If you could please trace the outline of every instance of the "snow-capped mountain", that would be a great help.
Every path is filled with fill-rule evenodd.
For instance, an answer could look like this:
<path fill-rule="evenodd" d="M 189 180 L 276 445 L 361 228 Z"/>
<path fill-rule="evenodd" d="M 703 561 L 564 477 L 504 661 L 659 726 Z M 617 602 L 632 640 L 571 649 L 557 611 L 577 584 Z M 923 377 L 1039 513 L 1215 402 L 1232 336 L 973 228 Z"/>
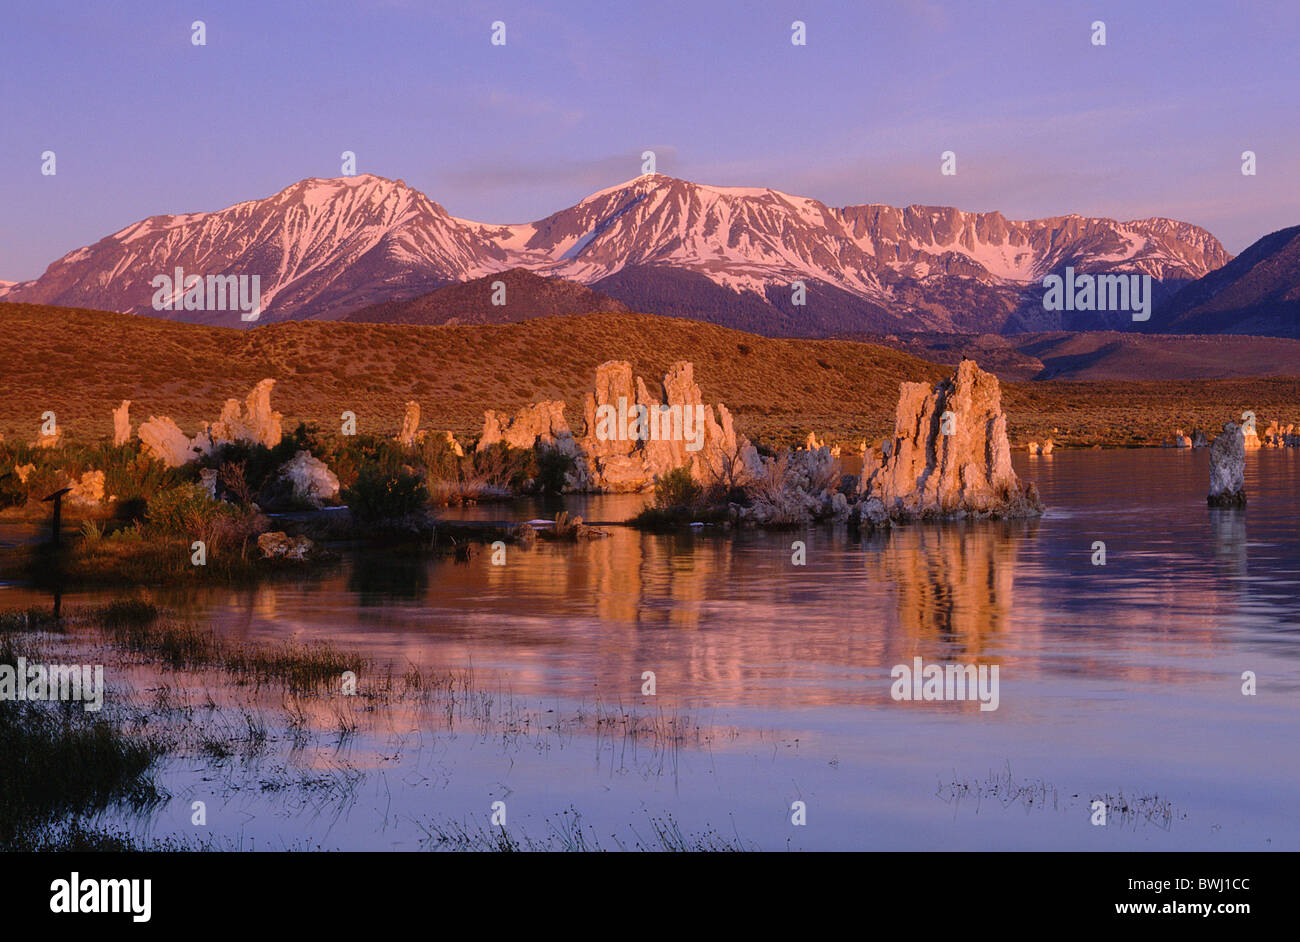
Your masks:
<path fill-rule="evenodd" d="M 650 174 L 594 194 L 573 206 L 531 224 L 493 225 L 459 219 L 399 180 L 362 176 L 304 180 L 266 199 L 244 202 L 216 212 L 150 217 L 58 260 L 38 279 L 0 289 L 3 299 L 154 314 L 152 278 L 180 267 L 188 275 L 260 275 L 263 319 L 334 318 L 375 302 L 413 297 L 442 285 L 519 267 L 584 283 L 641 310 L 709 319 L 771 334 L 821 334 L 863 329 L 956 330 L 1115 326 L 1098 314 L 1074 315 L 1080 323 L 1062 323 L 1038 303 L 1042 276 L 1071 264 L 1077 271 L 1149 273 L 1158 284 L 1158 299 L 1230 260 L 1216 239 L 1198 226 L 1160 218 L 1128 222 L 1071 216 L 1025 221 L 943 207 L 863 205 L 839 208 L 769 189 L 707 186 Z M 234 323 L 232 312 L 178 311 L 161 314 L 212 323 Z M 794 281 L 806 284 L 806 305 L 791 304 Z"/>

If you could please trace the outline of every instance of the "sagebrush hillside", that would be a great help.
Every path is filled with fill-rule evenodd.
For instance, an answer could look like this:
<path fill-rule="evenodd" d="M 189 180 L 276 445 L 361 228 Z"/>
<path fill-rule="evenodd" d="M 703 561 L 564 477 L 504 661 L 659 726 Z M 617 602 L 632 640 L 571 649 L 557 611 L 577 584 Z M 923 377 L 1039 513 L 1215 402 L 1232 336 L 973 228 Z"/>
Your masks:
<path fill-rule="evenodd" d="M 411 326 L 318 322 L 273 323 L 250 330 L 197 326 L 115 313 L 49 306 L 0 303 L 0 433 L 25 441 L 35 439 L 43 411 L 54 411 L 65 434 L 78 440 L 111 436 L 111 409 L 131 398 L 134 425 L 154 415 L 170 415 L 192 434 L 200 422 L 215 419 L 225 398 L 242 397 L 262 377 L 277 379 L 272 401 L 290 427 L 299 420 L 336 428 L 343 410 L 356 412 L 360 431 L 397 434 L 406 400 L 421 402 L 422 427 L 478 435 L 485 408 L 512 410 L 537 399 L 566 401 L 570 423 L 581 427 L 583 395 L 590 389 L 598 363 L 624 358 L 653 385 L 676 359 L 692 360 L 706 402 L 722 402 L 732 410 L 743 432 L 769 445 L 802 440 L 810 430 L 836 441 L 875 438 L 892 428 L 900 381 L 936 382 L 952 370 L 888 348 L 852 341 L 771 339 L 680 318 L 608 313 L 543 318 L 510 325 Z M 1277 378 L 1204 381 L 1004 383 L 1004 397 L 1014 443 L 1050 435 L 1066 445 L 1161 443 L 1176 426 L 1216 429 L 1248 408 L 1266 421 L 1300 422 L 1300 379 Z"/>

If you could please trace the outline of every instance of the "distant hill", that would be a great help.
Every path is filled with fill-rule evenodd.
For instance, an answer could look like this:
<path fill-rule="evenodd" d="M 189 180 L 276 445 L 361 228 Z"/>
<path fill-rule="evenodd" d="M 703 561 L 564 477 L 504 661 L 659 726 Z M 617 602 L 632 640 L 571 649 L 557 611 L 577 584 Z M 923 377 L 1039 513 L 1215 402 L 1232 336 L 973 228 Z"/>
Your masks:
<path fill-rule="evenodd" d="M 854 334 L 852 339 L 893 347 L 933 362 L 954 364 L 967 355 L 1004 380 L 1098 380 L 1103 381 L 1220 379 L 1237 377 L 1300 376 L 1300 341 L 1258 336 L 1224 335 L 1155 335 L 1108 331 L 1031 333 L 1015 335 L 922 333 L 900 334 Z"/>
<path fill-rule="evenodd" d="M 410 300 L 384 302 L 360 309 L 341 319 L 349 322 L 428 325 L 510 323 L 546 316 L 630 311 L 625 304 L 578 283 L 559 278 L 547 278 L 519 268 L 461 283 L 444 286 Z M 493 294 L 504 298 L 504 305 L 493 304 Z M 494 285 L 504 285 L 504 292 L 498 293 Z"/>
<path fill-rule="evenodd" d="M 504 325 L 421 326 L 309 321 L 266 324 L 250 330 L 194 325 L 110 312 L 0 302 L 0 434 L 22 443 L 34 439 L 43 411 L 53 411 L 69 438 L 94 440 L 112 434 L 111 410 L 123 399 L 133 399 L 132 420 L 137 425 L 152 414 L 172 416 L 190 433 L 216 417 L 225 398 L 242 397 L 262 377 L 277 379 L 271 402 L 290 426 L 302 420 L 337 429 L 344 409 L 357 413 L 359 431 L 396 435 L 407 399 L 421 402 L 423 427 L 477 436 L 485 408 L 513 410 L 538 399 L 563 399 L 571 425 L 581 428 L 583 398 L 592 386 L 598 363 L 625 358 L 652 387 L 675 360 L 691 360 L 706 402 L 725 402 L 743 432 L 767 444 L 801 442 L 809 431 L 850 443 L 892 431 L 900 381 L 936 382 L 952 370 L 884 346 L 844 340 L 773 339 L 685 319 L 642 314 L 607 313 L 545 317 Z M 1003 396 L 1014 443 L 1050 435 L 1066 445 L 1161 443 L 1176 426 L 1216 428 L 1248 407 L 1264 422 L 1300 423 L 1300 378 L 1192 380 L 1003 383 Z"/>
<path fill-rule="evenodd" d="M 1155 332 L 1256 334 L 1280 337 L 1300 337 L 1300 226 L 1294 226 L 1263 237 L 1230 262 L 1184 287 L 1153 313 L 1148 329 Z"/>

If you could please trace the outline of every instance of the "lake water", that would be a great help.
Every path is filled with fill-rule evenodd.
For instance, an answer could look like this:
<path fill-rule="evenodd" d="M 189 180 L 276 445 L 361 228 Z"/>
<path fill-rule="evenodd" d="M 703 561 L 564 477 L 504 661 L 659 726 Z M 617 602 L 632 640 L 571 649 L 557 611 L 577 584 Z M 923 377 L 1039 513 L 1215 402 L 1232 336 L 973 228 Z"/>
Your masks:
<path fill-rule="evenodd" d="M 831 525 L 798 531 L 647 535 L 619 526 L 604 540 L 508 549 L 504 567 L 482 554 L 467 564 L 358 555 L 318 580 L 243 590 L 153 591 L 154 600 L 237 640 L 327 639 L 394 663 L 473 669 L 475 683 L 527 721 L 505 734 L 490 722 L 449 731 L 405 713 L 336 745 L 214 765 L 197 757 L 163 760 L 161 779 L 174 798 L 145 818 L 121 818 L 143 835 L 208 833 L 190 825 L 190 801 L 208 801 L 208 830 L 258 847 L 418 848 L 425 820 L 487 822 L 492 801 L 506 802 L 510 830 L 543 837 L 559 815 L 575 810 L 606 846 L 634 846 L 652 818 L 670 817 L 685 834 L 713 830 L 763 849 L 1300 849 L 1296 796 L 1300 775 L 1300 457 L 1295 449 L 1253 453 L 1247 459 L 1248 507 L 1240 512 L 1206 508 L 1207 451 L 1065 451 L 1046 458 L 1015 457 L 1019 474 L 1036 481 L 1050 510 L 1036 522 L 912 526 L 861 539 Z M 998 709 L 982 712 L 977 702 L 904 702 L 890 697 L 892 666 L 922 661 L 998 666 Z M 676 721 L 691 732 L 670 748 L 605 730 L 588 719 L 548 732 L 547 717 L 589 716 L 602 709 Z M 307 769 L 347 770 L 352 786 L 305 803 L 265 783 Z M 567 508 L 595 522 L 627 519 L 643 497 L 570 498 Z M 467 508 L 457 516 L 523 520 L 543 508 L 520 504 Z M 0 608 L 31 604 L 36 593 L 13 584 L 0 589 Z M 1091 824 L 1095 798 L 1108 802 L 1108 824 Z M 795 540 L 806 543 L 806 566 L 791 563 Z M 656 696 L 641 695 L 645 671 L 655 672 Z M 805 802 L 807 824 L 790 823 L 795 801 Z M 1257 694 L 1242 695 L 1245 671 L 1256 675 Z M 1093 565 L 1097 541 L 1105 543 L 1105 565 Z"/>

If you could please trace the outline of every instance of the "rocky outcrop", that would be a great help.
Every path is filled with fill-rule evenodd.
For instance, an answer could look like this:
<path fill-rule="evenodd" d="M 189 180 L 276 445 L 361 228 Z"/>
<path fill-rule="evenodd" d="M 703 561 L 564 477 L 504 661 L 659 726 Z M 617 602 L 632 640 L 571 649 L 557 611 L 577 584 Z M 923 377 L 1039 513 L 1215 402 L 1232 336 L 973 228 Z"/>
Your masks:
<path fill-rule="evenodd" d="M 1255 450 L 1262 447 L 1262 443 L 1253 422 L 1241 428 L 1243 440 L 1243 447 L 1247 450 Z"/>
<path fill-rule="evenodd" d="M 565 404 L 561 401 L 545 401 L 523 407 L 512 416 L 508 413 L 489 410 L 485 412 L 484 427 L 476 448 L 480 453 L 500 441 L 514 448 L 531 448 L 541 445 L 555 446 L 563 440 L 573 440 L 573 435 L 564 415 Z"/>
<path fill-rule="evenodd" d="M 1191 443 L 1193 448 L 1203 448 L 1208 447 L 1208 442 L 1206 434 L 1203 430 L 1198 428 L 1193 430 Z"/>
<path fill-rule="evenodd" d="M 545 401 L 521 408 L 515 415 L 488 409 L 485 413 L 484 427 L 476 447 L 476 452 L 482 452 L 495 444 L 502 443 L 514 448 L 542 448 L 555 449 L 572 459 L 572 470 L 565 475 L 565 490 L 584 491 L 590 489 L 590 482 L 587 476 L 587 463 L 564 415 L 565 404 L 561 401 Z M 460 447 L 448 431 L 447 436 L 459 454 Z"/>
<path fill-rule="evenodd" d="M 324 502 L 334 500 L 339 495 L 340 483 L 337 477 L 323 462 L 311 455 L 309 451 L 301 450 L 282 468 L 281 476 L 292 484 L 294 497 L 299 501 L 319 508 Z"/>
<path fill-rule="evenodd" d="M 864 463 L 862 494 L 864 498 L 863 517 L 870 520 L 922 517 L 1019 517 L 1041 515 L 1043 507 L 1034 485 L 1023 485 L 1012 468 L 1005 416 L 1001 409 L 999 380 L 992 374 L 980 370 L 973 360 L 963 360 L 952 378 L 940 383 L 932 390 L 924 383 L 901 383 L 894 435 L 887 441 L 879 468 L 872 468 L 870 459 Z"/>
<path fill-rule="evenodd" d="M 145 453 L 162 461 L 170 467 L 178 467 L 202 455 L 210 454 L 222 445 L 239 442 L 274 447 L 282 440 L 282 415 L 271 408 L 269 395 L 276 380 L 264 379 L 257 384 L 242 404 L 236 399 L 227 399 L 217 421 L 211 424 L 206 423 L 194 438 L 187 437 L 171 417 L 151 417 L 141 425 L 138 434 Z M 130 405 L 125 401 L 119 411 Z"/>
<path fill-rule="evenodd" d="M 103 502 L 105 497 L 105 472 L 101 470 L 91 470 L 83 473 L 80 478 L 72 483 L 66 498 L 70 503 L 85 506 L 95 506 Z"/>
<path fill-rule="evenodd" d="M 405 405 L 405 411 L 401 430 L 398 437 L 398 441 L 405 446 L 413 446 L 417 440 L 420 418 L 420 408 L 417 401 L 408 401 Z"/>
<path fill-rule="evenodd" d="M 1261 446 L 1266 447 L 1295 447 L 1300 444 L 1300 437 L 1296 433 L 1296 427 L 1291 424 L 1283 426 L 1277 421 L 1271 421 L 1261 440 Z"/>
<path fill-rule="evenodd" d="M 499 441 L 516 448 L 551 447 L 574 458 L 575 470 L 568 475 L 567 489 L 624 492 L 640 491 L 652 487 L 658 476 L 679 467 L 687 467 L 694 478 L 704 483 L 742 483 L 761 468 L 757 451 L 735 428 L 732 417 L 723 405 L 705 405 L 690 362 L 676 362 L 663 379 L 663 394 L 652 394 L 626 361 L 609 361 L 597 367 L 594 391 L 586 396 L 584 406 L 585 428 L 581 438 L 574 435 L 565 418 L 563 401 L 548 401 L 526 406 L 513 415 L 487 410 L 477 450 L 482 451 Z"/>
<path fill-rule="evenodd" d="M 241 442 L 273 447 L 282 440 L 282 415 L 272 410 L 269 397 L 276 380 L 268 378 L 260 381 L 248 395 L 243 404 L 233 398 L 226 401 L 218 420 L 205 430 L 211 448 L 227 443 Z"/>
<path fill-rule="evenodd" d="M 145 454 L 157 459 L 168 467 L 179 467 L 199 457 L 195 441 L 187 436 L 170 417 L 151 417 L 141 425 L 138 432 Z"/>
<path fill-rule="evenodd" d="M 587 477 L 595 489 L 613 491 L 640 491 L 652 486 L 657 477 L 683 465 L 700 483 L 740 484 L 752 478 L 761 468 L 758 453 L 746 437 L 737 433 L 731 414 L 723 405 L 705 405 L 690 362 L 678 360 L 663 378 L 663 395 L 653 395 L 639 376 L 633 381 L 632 367 L 627 361 L 608 361 L 597 368 L 596 387 L 584 402 L 585 432 L 579 443 L 587 462 Z"/>
<path fill-rule="evenodd" d="M 1041 443 L 1034 441 L 1029 441 L 1027 449 L 1029 455 L 1036 456 L 1050 456 L 1054 450 L 1054 441 L 1050 438 Z"/>
<path fill-rule="evenodd" d="M 273 531 L 260 534 L 257 541 L 258 548 L 266 559 L 278 559 L 301 560 L 306 559 L 312 552 L 314 545 L 311 540 L 305 537 L 291 537 L 282 531 Z"/>
<path fill-rule="evenodd" d="M 1240 427 L 1233 423 L 1227 423 L 1210 448 L 1209 465 L 1209 494 L 1207 500 L 1211 506 L 1243 506 L 1246 502 L 1244 476 L 1246 437 Z"/>
<path fill-rule="evenodd" d="M 130 441 L 132 434 L 129 412 L 131 400 L 123 400 L 120 406 L 113 411 L 114 433 L 114 446 L 121 446 L 126 444 Z"/>

